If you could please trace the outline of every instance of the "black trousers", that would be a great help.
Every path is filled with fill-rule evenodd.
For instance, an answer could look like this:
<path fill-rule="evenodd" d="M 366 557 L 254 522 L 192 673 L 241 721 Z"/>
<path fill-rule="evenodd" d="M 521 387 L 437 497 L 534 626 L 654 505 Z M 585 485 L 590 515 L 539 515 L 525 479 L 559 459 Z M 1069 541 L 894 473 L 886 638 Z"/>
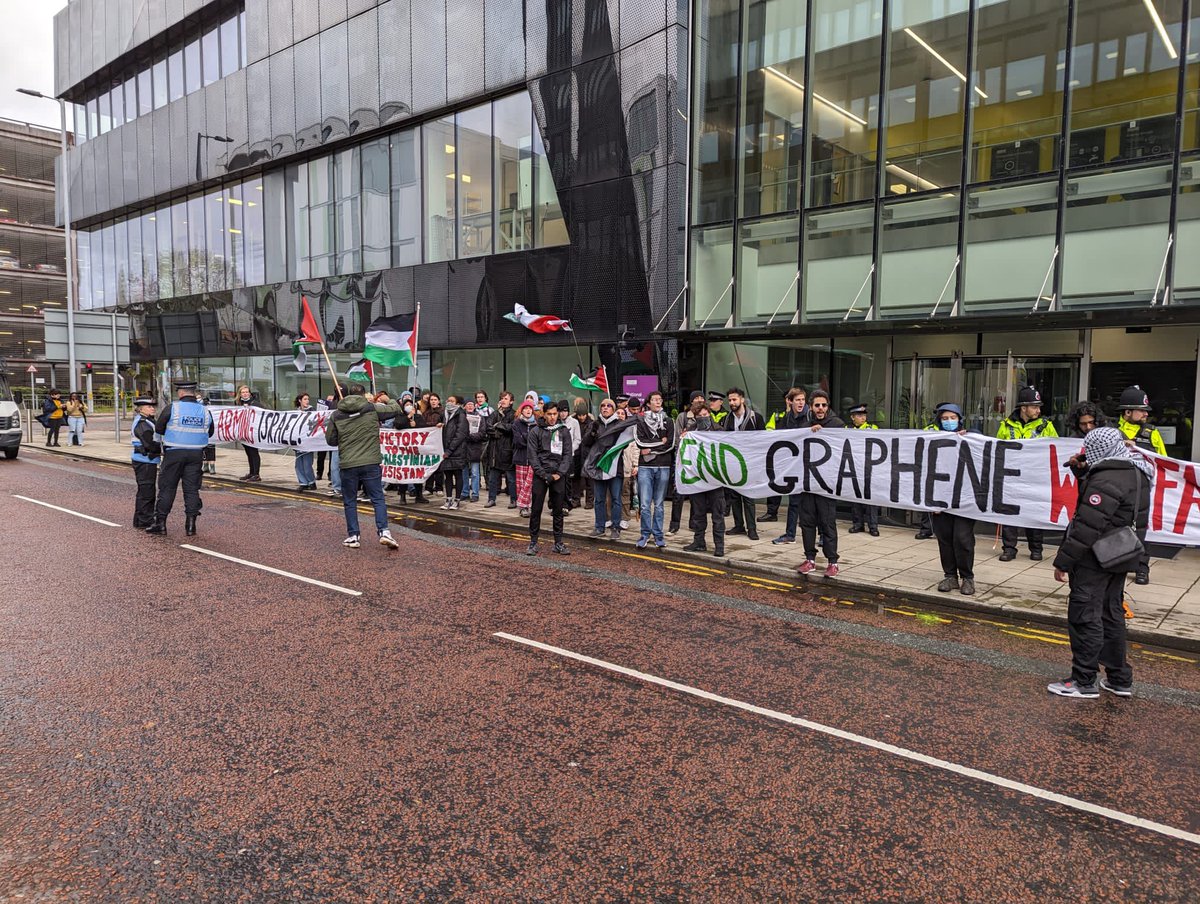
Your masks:
<path fill-rule="evenodd" d="M 727 503 L 732 511 L 735 528 L 744 529 L 748 532 L 756 530 L 756 500 L 731 491 Z"/>
<path fill-rule="evenodd" d="M 59 432 L 66 419 L 54 419 L 49 421 L 49 426 L 47 429 L 47 434 L 46 445 L 59 445 Z"/>
<path fill-rule="evenodd" d="M 496 501 L 503 481 L 511 502 L 515 503 L 517 496 L 515 477 L 515 468 L 509 468 L 507 471 L 490 467 L 487 471 L 487 481 L 488 497 L 490 501 Z M 589 499 L 592 494 L 589 490 Z"/>
<path fill-rule="evenodd" d="M 922 512 L 919 517 L 917 522 L 918 526 L 918 532 L 933 533 L 930 513 L 926 512 Z"/>
<path fill-rule="evenodd" d="M 1126 575 L 1110 573 L 1097 568 L 1080 565 L 1069 573 L 1068 630 L 1072 653 L 1072 679 L 1083 685 L 1094 685 L 1098 666 L 1103 664 L 1110 684 L 1125 688 L 1132 684 L 1132 670 L 1126 659 L 1126 624 L 1122 605 Z"/>
<path fill-rule="evenodd" d="M 316 454 L 315 464 L 316 462 L 315 475 L 318 480 L 322 479 L 324 476 L 328 452 L 326 451 L 318 451 Z"/>
<path fill-rule="evenodd" d="M 257 448 L 249 446 L 243 446 L 248 462 L 249 474 L 253 476 L 259 476 L 261 464 L 261 456 L 260 452 Z"/>
<path fill-rule="evenodd" d="M 949 513 L 938 513 L 930 517 L 933 532 L 937 539 L 941 564 L 945 576 L 974 580 L 973 566 L 975 547 L 974 520 Z"/>
<path fill-rule="evenodd" d="M 1041 529 L 1024 528 L 1030 553 L 1041 553 L 1043 549 L 1045 531 Z M 1019 533 L 1019 528 L 1006 526 L 1001 529 L 1002 549 L 1016 553 Z"/>
<path fill-rule="evenodd" d="M 531 514 L 529 520 L 529 531 L 531 542 L 537 542 L 539 536 L 541 518 L 546 500 L 548 495 L 550 504 L 554 542 L 561 543 L 563 538 L 564 513 L 568 494 L 568 485 L 566 477 L 547 483 L 535 474 L 532 487 Z"/>
<path fill-rule="evenodd" d="M 456 499 L 461 495 L 462 485 L 462 470 L 457 468 L 453 468 L 443 472 L 446 499 Z"/>
<path fill-rule="evenodd" d="M 879 507 L 877 506 L 856 503 L 851 505 L 852 517 L 852 526 L 860 528 L 866 526 L 868 529 L 877 530 L 878 524 Z"/>
<path fill-rule="evenodd" d="M 133 526 L 140 529 L 150 527 L 155 521 L 156 485 L 158 473 L 158 465 L 154 464 L 134 462 L 133 466 L 137 487 L 135 501 L 135 511 L 133 521 Z"/>
<path fill-rule="evenodd" d="M 203 449 L 168 449 L 163 453 L 158 476 L 158 496 L 155 511 L 156 519 L 165 522 L 172 509 L 180 482 L 183 488 L 185 515 L 192 516 L 200 514 L 202 507 L 200 494 L 203 470 Z"/>
<path fill-rule="evenodd" d="M 838 534 L 836 518 L 836 500 L 811 493 L 804 493 L 800 495 L 799 510 L 799 517 L 804 553 L 807 560 L 815 559 L 817 548 L 817 534 L 819 529 L 822 543 L 822 552 L 830 564 L 838 562 Z"/>
<path fill-rule="evenodd" d="M 1149 573 L 1149 561 L 1150 555 L 1145 546 L 1146 538 L 1146 529 L 1137 530 L 1138 539 L 1142 541 L 1143 545 L 1143 554 L 1135 569 L 1137 573 Z"/>
<path fill-rule="evenodd" d="M 579 507 L 582 501 L 590 505 L 594 505 L 592 481 L 580 473 L 570 478 L 569 496 L 572 507 Z"/>
<path fill-rule="evenodd" d="M 697 539 L 703 541 L 711 518 L 714 543 L 723 544 L 725 535 L 726 494 L 724 489 L 716 489 L 689 495 L 690 505 L 689 526 Z"/>
<path fill-rule="evenodd" d="M 682 518 L 682 511 L 684 503 L 689 500 L 694 500 L 696 494 L 689 496 L 680 493 L 672 487 L 673 491 L 670 508 L 669 531 L 677 531 L 680 526 Z M 691 502 L 692 510 L 694 510 L 694 502 Z M 689 515 L 689 526 L 691 523 L 691 515 Z M 724 514 L 724 507 L 722 507 L 722 518 Z"/>
<path fill-rule="evenodd" d="M 781 496 L 773 496 L 768 499 L 766 514 L 772 517 L 777 517 L 783 497 Z"/>

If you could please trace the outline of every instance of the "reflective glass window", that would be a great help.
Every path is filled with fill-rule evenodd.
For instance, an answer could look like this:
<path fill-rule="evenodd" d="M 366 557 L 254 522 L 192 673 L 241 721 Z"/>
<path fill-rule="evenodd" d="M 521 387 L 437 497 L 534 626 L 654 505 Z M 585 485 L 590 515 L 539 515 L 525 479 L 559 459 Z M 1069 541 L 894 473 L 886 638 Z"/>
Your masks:
<path fill-rule="evenodd" d="M 205 231 L 205 261 L 207 273 L 207 284 L 209 291 L 218 291 L 232 286 L 227 277 L 227 263 L 229 259 L 227 248 L 227 231 L 229 220 L 226 201 L 226 192 L 221 189 L 216 189 L 205 197 L 207 212 Z"/>
<path fill-rule="evenodd" d="M 167 59 L 168 81 L 168 96 L 170 101 L 174 101 L 184 96 L 185 92 L 184 57 L 184 52 L 182 49 L 170 54 Z"/>
<path fill-rule="evenodd" d="M 691 234 L 691 273 L 690 284 L 693 288 L 690 293 L 691 311 L 690 321 L 695 328 L 702 328 L 706 325 L 721 326 L 727 321 L 733 309 L 733 276 L 734 232 L 730 225 L 693 230 Z"/>
<path fill-rule="evenodd" d="M 285 208 L 288 218 L 286 234 L 287 238 L 286 255 L 288 279 L 307 279 L 310 275 L 309 250 L 308 163 L 302 163 L 288 166 L 285 173 Z"/>
<path fill-rule="evenodd" d="M 158 296 L 158 255 L 156 229 L 156 216 L 154 211 L 140 216 L 142 258 L 141 262 L 142 272 L 142 290 L 143 298 L 148 301 L 157 300 Z"/>
<path fill-rule="evenodd" d="M 569 244 L 569 238 L 547 153 L 542 142 L 540 130 L 535 121 L 533 133 L 535 226 L 534 239 L 537 248 Z"/>
<path fill-rule="evenodd" d="M 248 286 L 262 285 L 265 281 L 264 191 L 263 180 L 259 178 L 248 180 L 242 185 L 244 247 L 245 251 L 244 284 Z"/>
<path fill-rule="evenodd" d="M 813 77 L 810 131 L 811 153 L 808 206 L 817 207 L 875 197 L 876 169 L 875 137 L 880 118 L 878 99 L 881 44 L 882 0 L 813 0 L 812 72 Z"/>
<path fill-rule="evenodd" d="M 191 93 L 199 89 L 202 83 L 201 40 L 197 38 L 188 42 L 184 48 L 184 70 L 185 92 Z"/>
<path fill-rule="evenodd" d="M 391 172 L 391 200 L 392 266 L 405 266 L 419 264 L 422 259 L 422 206 L 420 179 L 421 167 L 420 163 L 421 133 L 420 127 L 395 134 L 390 138 Z"/>
<path fill-rule="evenodd" d="M 957 294 L 959 199 L 958 193 L 946 192 L 935 195 L 905 200 L 888 200 L 883 213 L 881 243 L 879 309 L 882 316 L 923 316 L 937 311 L 940 316 L 950 316 Z"/>
<path fill-rule="evenodd" d="M 102 228 L 103 244 L 104 278 L 104 306 L 114 306 L 117 302 L 117 290 L 118 280 L 116 250 L 116 228 L 112 222 Z"/>
<path fill-rule="evenodd" d="M 497 211 L 496 253 L 521 250 L 533 247 L 533 125 L 531 104 L 527 93 L 523 92 L 495 102 L 493 106 L 494 126 L 495 207 Z"/>
<path fill-rule="evenodd" d="M 874 208 L 873 203 L 814 213 L 806 215 L 803 271 L 804 317 L 810 320 L 844 317 L 849 311 L 851 320 L 862 319 L 871 304 L 873 269 Z"/>
<path fill-rule="evenodd" d="M 980 187 L 971 191 L 967 203 L 964 310 L 983 310 L 996 309 L 1029 310 L 1040 296 L 1042 308 L 1048 307 L 1054 290 L 1053 273 L 1056 243 L 1057 182 L 1045 179 Z"/>
<path fill-rule="evenodd" d="M 469 257 L 491 254 L 493 245 L 493 185 L 492 116 L 490 103 L 457 113 L 457 143 L 458 183 L 457 188 L 459 221 L 458 234 L 458 257 Z"/>
<path fill-rule="evenodd" d="M 220 24 L 220 49 L 221 65 L 220 72 L 222 77 L 228 76 L 239 68 L 240 60 L 240 52 L 238 44 L 238 17 L 233 17 Z"/>
<path fill-rule="evenodd" d="M 154 94 L 152 86 L 152 68 L 145 68 L 137 74 L 138 111 L 138 115 L 147 115 L 154 109 Z"/>
<path fill-rule="evenodd" d="M 131 121 L 138 116 L 137 82 L 136 76 L 130 78 L 124 82 L 123 88 L 125 103 L 125 121 Z"/>
<path fill-rule="evenodd" d="M 1185 157 L 1182 162 L 1177 211 L 1177 231 L 1175 245 L 1175 259 L 1171 301 L 1200 302 L 1200 255 L 1189 250 L 1200 248 L 1200 157 Z"/>
<path fill-rule="evenodd" d="M 167 299 L 175 297 L 174 274 L 174 244 L 172 240 L 172 219 L 170 206 L 159 207 L 152 219 L 156 220 L 158 287 L 158 298 Z"/>
<path fill-rule="evenodd" d="M 105 92 L 98 97 L 99 125 L 99 134 L 103 134 L 112 129 L 111 93 Z"/>
<path fill-rule="evenodd" d="M 153 106 L 156 110 L 166 105 L 169 97 L 167 70 L 167 62 L 164 58 L 154 63 L 152 69 L 153 93 Z"/>
<path fill-rule="evenodd" d="M 109 92 L 113 126 L 115 128 L 123 125 L 125 121 L 124 106 L 124 95 L 123 86 L 117 85 Z"/>
<path fill-rule="evenodd" d="M 391 265 L 390 192 L 390 140 L 385 137 L 363 144 L 361 151 L 362 181 L 362 265 L 364 270 L 385 269 Z"/>
<path fill-rule="evenodd" d="M 174 294 L 178 298 L 192 293 L 191 273 L 189 273 L 188 214 L 186 201 L 180 201 L 173 204 L 170 209 L 172 232 L 172 265 Z"/>
<path fill-rule="evenodd" d="M 1189 50 L 1184 70 L 1184 111 L 1183 132 L 1181 145 L 1184 150 L 1200 149 L 1200 13 L 1193 5 L 1193 17 L 1189 24 Z"/>
<path fill-rule="evenodd" d="M 241 182 L 229 186 L 224 193 L 224 221 L 222 226 L 223 252 L 225 258 L 227 286 L 231 288 L 238 288 L 248 284 L 245 275 L 245 219 L 246 201 Z"/>
<path fill-rule="evenodd" d="M 221 77 L 221 63 L 220 30 L 215 27 L 204 34 L 201 40 L 203 84 L 206 86 L 215 82 Z"/>
<path fill-rule="evenodd" d="M 334 274 L 335 234 L 335 210 L 332 171 L 332 157 L 327 156 L 308 162 L 309 241 L 310 245 L 309 265 L 311 277 L 322 277 Z"/>
<path fill-rule="evenodd" d="M 73 104 L 74 126 L 74 133 L 76 144 L 81 144 L 90 139 L 91 136 L 88 131 L 87 114 L 87 107 L 83 104 Z"/>
<path fill-rule="evenodd" d="M 339 275 L 361 272 L 361 212 L 360 147 L 352 147 L 334 154 L 331 159 L 334 184 L 334 225 L 335 231 L 336 271 Z"/>
<path fill-rule="evenodd" d="M 427 219 L 425 261 L 430 262 L 448 260 L 456 257 L 455 225 L 457 166 L 454 118 L 449 117 L 423 125 L 424 147 L 424 177 L 425 207 Z"/>
<path fill-rule="evenodd" d="M 207 246 L 206 222 L 209 215 L 205 207 L 205 195 L 194 195 L 187 200 L 186 219 L 188 234 L 188 275 L 191 293 L 201 293 L 208 289 L 207 278 L 211 263 L 209 258 L 210 250 Z"/>
<path fill-rule="evenodd" d="M 87 131 L 89 138 L 96 138 L 99 134 L 99 98 L 93 98 L 86 102 L 86 106 L 88 127 Z"/>
<path fill-rule="evenodd" d="M 287 186 L 290 182 L 288 173 L 282 169 L 264 174 L 262 182 L 264 237 L 264 257 L 263 282 L 268 283 L 279 283 L 289 278 L 289 261 L 288 252 L 291 245 L 291 229 L 293 225 L 289 219 L 287 203 Z"/>
<path fill-rule="evenodd" d="M 122 219 L 115 222 L 112 228 L 114 236 L 114 265 L 116 280 L 115 304 L 122 306 L 127 306 L 130 299 L 130 250 L 128 236 L 127 221 Z"/>
<path fill-rule="evenodd" d="M 244 68 L 248 65 L 248 53 L 246 35 L 246 22 L 247 20 L 245 11 L 242 11 L 238 17 L 239 42 L 241 55 L 240 60 L 241 67 Z"/>
<path fill-rule="evenodd" d="M 691 212 L 693 222 L 704 223 L 731 219 L 734 215 L 739 51 L 739 3 L 735 0 L 697 0 L 695 7 L 695 30 L 693 52 L 695 82 L 693 120 L 695 126 L 691 158 L 693 194 Z"/>
<path fill-rule="evenodd" d="M 75 252 L 78 283 L 78 304 L 81 309 L 86 310 L 93 308 L 92 291 L 92 271 L 91 244 L 92 230 L 79 230 L 75 232 L 76 240 Z"/>
<path fill-rule="evenodd" d="M 807 4 L 783 0 L 745 0 L 743 15 L 743 55 L 745 70 L 742 89 L 741 194 L 741 215 L 748 217 L 796 209 L 799 202 L 799 176 L 803 161 L 804 62 Z"/>
<path fill-rule="evenodd" d="M 740 324 L 771 322 L 787 324 L 791 321 L 797 309 L 799 253 L 800 238 L 798 217 L 792 216 L 742 223 L 739 228 L 738 271 L 735 295 L 737 312 L 736 322 Z"/>

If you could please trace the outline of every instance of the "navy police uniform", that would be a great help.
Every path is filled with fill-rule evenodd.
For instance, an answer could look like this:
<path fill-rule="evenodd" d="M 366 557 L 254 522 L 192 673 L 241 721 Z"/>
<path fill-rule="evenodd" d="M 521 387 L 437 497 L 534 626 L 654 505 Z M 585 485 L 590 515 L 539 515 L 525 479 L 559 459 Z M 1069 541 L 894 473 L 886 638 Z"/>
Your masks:
<path fill-rule="evenodd" d="M 137 486 L 133 525 L 137 530 L 152 527 L 155 518 L 156 484 L 161 454 L 161 447 L 156 437 L 153 418 L 137 412 L 131 427 L 132 454 L 131 460 Z M 155 399 L 140 396 L 134 403 L 135 411 L 143 406 L 156 407 Z"/>
<path fill-rule="evenodd" d="M 204 451 L 214 430 L 214 424 L 211 414 L 195 397 L 195 382 L 175 383 L 176 389 L 185 393 L 160 413 L 155 424 L 156 431 L 161 437 L 163 452 L 159 469 L 158 492 L 154 523 L 147 532 L 157 534 L 166 534 L 166 522 L 172 508 L 180 483 L 182 483 L 185 509 L 185 533 L 192 537 L 196 531 L 196 520 L 202 509 L 200 491 L 202 482 Z"/>

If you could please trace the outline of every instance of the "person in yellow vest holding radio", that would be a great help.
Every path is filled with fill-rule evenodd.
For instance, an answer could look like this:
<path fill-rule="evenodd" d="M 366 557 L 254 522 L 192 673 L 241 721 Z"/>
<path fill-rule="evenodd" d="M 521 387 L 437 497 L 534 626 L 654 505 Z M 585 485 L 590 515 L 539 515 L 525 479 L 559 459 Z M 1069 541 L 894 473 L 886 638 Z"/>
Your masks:
<path fill-rule="evenodd" d="M 1052 422 L 1042 415 L 1042 397 L 1034 386 L 1027 386 L 1020 389 L 1015 410 L 1001 424 L 996 437 L 1002 440 L 1027 440 L 1057 438 L 1058 434 Z M 1003 551 L 999 561 L 1011 561 L 1017 557 L 1018 528 L 1005 526 L 1001 533 Z M 1025 528 L 1031 560 L 1038 561 L 1043 558 L 1044 530 L 1040 529 Z"/>
<path fill-rule="evenodd" d="M 852 527 L 848 530 L 850 534 L 860 533 L 865 529 L 874 537 L 879 537 L 878 522 L 879 506 L 855 503 L 851 505 L 852 517 Z M 868 423 L 868 405 L 860 404 L 849 409 L 850 425 L 853 429 L 878 429 L 876 424 Z"/>

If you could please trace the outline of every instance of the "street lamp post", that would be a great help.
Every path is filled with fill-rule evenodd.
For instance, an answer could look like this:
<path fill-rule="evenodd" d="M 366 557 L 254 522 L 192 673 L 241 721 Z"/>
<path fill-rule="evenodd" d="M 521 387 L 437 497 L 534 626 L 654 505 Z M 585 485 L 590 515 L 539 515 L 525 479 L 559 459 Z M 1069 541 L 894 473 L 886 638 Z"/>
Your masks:
<path fill-rule="evenodd" d="M 66 103 L 62 98 L 56 98 L 32 89 L 18 88 L 18 93 L 33 97 L 55 101 L 59 104 L 60 114 L 61 163 L 60 167 L 64 225 L 67 287 L 67 322 L 69 386 L 71 392 L 78 391 L 78 378 L 76 358 L 74 324 L 75 298 L 75 275 L 73 246 L 71 236 L 70 194 L 67 176 L 67 136 Z"/>

